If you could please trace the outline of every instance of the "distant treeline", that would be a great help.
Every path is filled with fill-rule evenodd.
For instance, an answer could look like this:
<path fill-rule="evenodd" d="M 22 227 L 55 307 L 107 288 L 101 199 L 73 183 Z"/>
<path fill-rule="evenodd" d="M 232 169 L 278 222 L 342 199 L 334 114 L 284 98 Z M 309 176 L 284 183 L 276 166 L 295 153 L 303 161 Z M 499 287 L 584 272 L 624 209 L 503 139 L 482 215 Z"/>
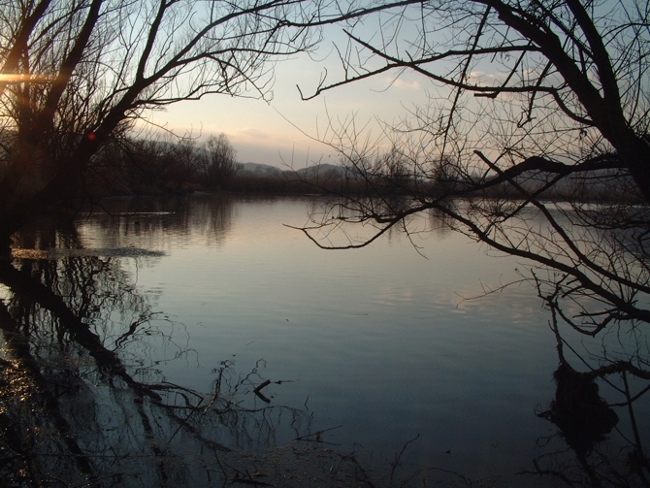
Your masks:
<path fill-rule="evenodd" d="M 116 139 L 104 145 L 97 153 L 89 166 L 88 184 L 90 193 L 97 196 L 118 195 L 175 193 L 190 192 L 197 189 L 214 190 L 225 188 L 237 172 L 236 152 L 225 135 L 221 134 L 209 138 L 200 144 L 194 139 L 187 138 L 172 141 L 126 138 Z"/>
<path fill-rule="evenodd" d="M 522 194 L 518 187 L 540 194 L 542 198 L 565 200 L 629 200 L 633 198 L 630 178 L 605 171 L 596 177 L 591 173 L 588 178 L 575 174 L 561 182 L 556 182 L 546 191 L 548 175 L 533 171 L 519 175 L 512 181 L 505 181 L 486 190 L 472 191 L 479 177 L 467 172 L 453 172 L 459 165 L 447 161 L 437 162 L 426 168 L 403 161 L 386 163 L 385 156 L 381 161 L 340 164 L 316 164 L 299 170 L 287 169 L 283 170 L 269 165 L 237 162 L 235 150 L 225 135 L 219 134 L 199 143 L 194 138 L 171 141 L 132 139 L 128 138 L 106 144 L 97 154 L 90 168 L 88 191 L 95 196 L 147 194 L 186 193 L 197 191 L 220 191 L 289 194 L 333 193 L 343 195 L 364 195 L 381 198 L 403 195 L 427 195 L 431 197 L 457 196 L 499 198 L 521 198 Z"/>

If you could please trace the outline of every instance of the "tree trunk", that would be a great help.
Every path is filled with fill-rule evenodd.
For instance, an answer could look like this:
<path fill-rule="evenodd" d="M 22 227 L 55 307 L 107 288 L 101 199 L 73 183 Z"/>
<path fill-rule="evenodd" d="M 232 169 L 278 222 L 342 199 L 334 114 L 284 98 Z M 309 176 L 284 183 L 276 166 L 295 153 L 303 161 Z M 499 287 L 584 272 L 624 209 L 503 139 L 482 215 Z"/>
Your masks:
<path fill-rule="evenodd" d="M 633 179 L 644 197 L 646 202 L 650 204 L 650 146 L 646 140 L 634 134 L 627 137 L 617 148 L 621 162 L 627 166 Z"/>

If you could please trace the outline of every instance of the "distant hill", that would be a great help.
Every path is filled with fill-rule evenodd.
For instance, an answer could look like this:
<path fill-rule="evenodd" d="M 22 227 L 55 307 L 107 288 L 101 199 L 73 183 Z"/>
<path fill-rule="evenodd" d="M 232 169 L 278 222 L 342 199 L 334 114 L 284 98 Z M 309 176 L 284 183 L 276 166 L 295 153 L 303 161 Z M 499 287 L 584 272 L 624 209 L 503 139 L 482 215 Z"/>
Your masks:
<path fill-rule="evenodd" d="M 276 167 L 270 165 L 248 162 L 240 165 L 240 169 L 237 174 L 241 176 L 274 177 L 285 178 L 285 172 Z"/>
<path fill-rule="evenodd" d="M 327 180 L 334 179 L 341 179 L 345 177 L 348 170 L 342 166 L 330 164 L 323 164 L 311 166 L 297 170 L 283 170 L 274 166 L 263 164 L 248 162 L 240 165 L 241 168 L 237 174 L 240 176 L 274 177 L 294 180 L 297 179 L 307 179 L 311 180 L 318 179 L 323 179 Z"/>
<path fill-rule="evenodd" d="M 274 179 L 278 182 L 294 182 L 302 180 L 311 184 L 329 186 L 333 184 L 338 185 L 342 182 L 347 184 L 362 179 L 362 175 L 354 172 L 344 166 L 326 163 L 314 165 L 296 170 L 282 169 L 271 165 L 248 162 L 241 165 L 238 176 Z M 621 178 L 618 171 L 608 170 L 602 170 L 595 172 L 590 172 L 588 180 L 584 180 L 585 175 L 579 173 L 555 183 L 552 189 L 543 194 L 548 197 L 565 197 L 581 195 L 585 198 L 606 197 L 618 193 L 624 194 L 633 184 L 629 178 Z M 535 192 L 541 189 L 548 183 L 549 175 L 538 171 L 527 171 L 516 177 L 515 181 L 522 187 L 530 192 Z"/>
<path fill-rule="evenodd" d="M 344 167 L 339 165 L 327 164 L 320 164 L 304 168 L 296 171 L 296 174 L 305 179 L 319 179 L 323 178 L 328 179 L 338 179 L 345 178 L 347 172 L 349 171 Z"/>

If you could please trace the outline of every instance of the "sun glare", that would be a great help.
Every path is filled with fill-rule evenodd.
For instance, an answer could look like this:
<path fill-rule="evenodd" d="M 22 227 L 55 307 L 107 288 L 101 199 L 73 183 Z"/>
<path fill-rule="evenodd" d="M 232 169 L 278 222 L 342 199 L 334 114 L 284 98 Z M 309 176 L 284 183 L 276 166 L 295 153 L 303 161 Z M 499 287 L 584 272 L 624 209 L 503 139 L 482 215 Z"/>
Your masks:
<path fill-rule="evenodd" d="M 21 83 L 25 82 L 40 83 L 50 81 L 55 77 L 51 76 L 36 75 L 24 74 L 0 74 L 0 83 Z"/>

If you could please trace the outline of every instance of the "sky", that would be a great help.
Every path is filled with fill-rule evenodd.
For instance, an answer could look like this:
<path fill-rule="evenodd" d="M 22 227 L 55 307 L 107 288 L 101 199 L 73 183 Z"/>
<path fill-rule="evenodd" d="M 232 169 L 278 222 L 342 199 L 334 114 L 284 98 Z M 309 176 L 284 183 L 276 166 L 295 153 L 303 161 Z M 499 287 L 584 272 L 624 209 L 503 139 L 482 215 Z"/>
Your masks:
<path fill-rule="evenodd" d="M 394 122 L 416 104 L 426 103 L 427 81 L 413 74 L 404 74 L 394 83 L 395 75 L 386 74 L 329 91 L 310 101 L 302 101 L 295 84 L 299 84 L 305 94 L 312 92 L 317 87 L 324 68 L 335 69 L 336 57 L 331 48 L 332 43 L 325 40 L 315 60 L 303 53 L 277 63 L 274 70 L 273 99 L 268 103 L 263 100 L 231 97 L 227 95 L 209 95 L 198 101 L 187 101 L 175 104 L 151 115 L 151 121 L 174 131 L 178 135 L 189 133 L 196 136 L 225 133 L 236 150 L 238 161 L 259 163 L 282 167 L 290 166 L 296 169 L 320 162 L 337 162 L 335 151 L 317 142 L 327 127 L 328 114 L 336 122 L 354 116 L 358 127 L 366 126 L 372 138 L 381 135 L 381 128 L 377 121 Z"/>

